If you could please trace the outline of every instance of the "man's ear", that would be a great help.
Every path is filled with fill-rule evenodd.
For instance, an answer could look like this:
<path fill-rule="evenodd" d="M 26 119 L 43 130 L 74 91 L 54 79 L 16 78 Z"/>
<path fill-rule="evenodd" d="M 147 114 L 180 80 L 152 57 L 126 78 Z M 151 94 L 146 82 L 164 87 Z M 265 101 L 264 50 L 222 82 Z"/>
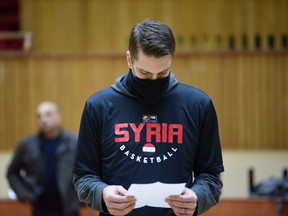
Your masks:
<path fill-rule="evenodd" d="M 132 61 L 131 56 L 129 50 L 126 52 L 126 58 L 128 66 L 128 67 L 132 69 Z"/>

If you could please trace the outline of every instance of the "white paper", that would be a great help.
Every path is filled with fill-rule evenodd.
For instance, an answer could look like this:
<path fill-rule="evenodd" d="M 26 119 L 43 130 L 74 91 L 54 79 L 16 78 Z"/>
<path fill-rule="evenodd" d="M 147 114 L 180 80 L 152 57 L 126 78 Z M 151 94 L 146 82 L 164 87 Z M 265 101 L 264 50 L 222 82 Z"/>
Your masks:
<path fill-rule="evenodd" d="M 157 207 L 170 208 L 170 206 L 165 202 L 165 198 L 166 198 L 170 195 L 179 195 L 183 192 L 185 185 L 185 183 L 180 183 L 170 184 L 158 182 L 154 182 L 156 183 L 144 184 L 131 184 L 130 188 L 128 189 L 128 193 L 129 195 L 133 195 L 135 196 L 137 200 L 135 208 L 139 208 L 145 206 Z"/>

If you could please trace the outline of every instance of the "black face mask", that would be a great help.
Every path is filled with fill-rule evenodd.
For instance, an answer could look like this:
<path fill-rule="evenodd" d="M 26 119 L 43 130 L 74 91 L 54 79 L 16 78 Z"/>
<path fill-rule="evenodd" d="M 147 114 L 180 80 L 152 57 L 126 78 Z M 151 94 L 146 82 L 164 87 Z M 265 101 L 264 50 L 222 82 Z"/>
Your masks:
<path fill-rule="evenodd" d="M 146 104 L 153 104 L 157 102 L 168 88 L 169 85 L 170 73 L 167 77 L 154 80 L 146 79 L 141 79 L 137 77 L 134 76 L 131 70 L 130 70 L 127 77 L 127 83 L 133 92 L 135 94 L 140 98 L 141 102 L 145 103 Z"/>

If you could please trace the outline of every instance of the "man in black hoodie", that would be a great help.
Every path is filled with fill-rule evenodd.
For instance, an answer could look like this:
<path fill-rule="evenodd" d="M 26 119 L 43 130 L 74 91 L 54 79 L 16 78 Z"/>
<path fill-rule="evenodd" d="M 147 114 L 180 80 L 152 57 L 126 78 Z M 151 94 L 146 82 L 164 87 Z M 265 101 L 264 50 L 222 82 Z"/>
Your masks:
<path fill-rule="evenodd" d="M 212 102 L 208 95 L 193 87 L 178 82 L 171 71 L 172 60 L 175 49 L 175 41 L 171 30 L 167 25 L 157 21 L 147 20 L 135 25 L 130 34 L 129 49 L 126 54 L 129 69 L 128 73 L 118 78 L 114 85 L 94 94 L 87 100 L 83 111 L 78 142 L 78 151 L 74 169 L 74 183 L 81 201 L 85 202 L 93 209 L 100 211 L 100 215 L 153 215 L 157 216 L 180 215 L 199 215 L 217 203 L 221 193 L 222 183 L 219 174 L 224 171 L 218 129 L 217 116 Z M 168 196 L 165 200 L 170 208 L 145 206 L 141 208 L 136 207 L 136 197 L 128 194 L 128 189 L 133 183 L 146 184 L 155 182 L 170 183 L 186 183 L 185 187 L 181 194 Z"/>

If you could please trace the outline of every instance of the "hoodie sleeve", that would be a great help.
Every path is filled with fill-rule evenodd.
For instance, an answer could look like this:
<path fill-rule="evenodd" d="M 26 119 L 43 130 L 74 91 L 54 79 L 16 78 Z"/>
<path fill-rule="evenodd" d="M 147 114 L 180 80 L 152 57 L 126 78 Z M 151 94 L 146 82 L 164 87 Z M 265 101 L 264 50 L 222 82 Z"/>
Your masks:
<path fill-rule="evenodd" d="M 222 182 L 220 178 L 220 173 L 224 171 L 220 141 L 218 129 L 218 123 L 215 109 L 211 100 L 209 100 L 205 107 L 202 117 L 200 129 L 199 143 L 197 149 L 197 153 L 194 170 L 195 179 L 193 184 L 192 189 L 196 194 L 198 198 L 198 205 L 196 214 L 194 216 L 202 213 L 218 203 L 221 193 L 222 186 Z"/>
<path fill-rule="evenodd" d="M 192 190 L 196 193 L 198 201 L 197 202 L 197 208 L 195 214 L 194 212 L 194 216 L 201 214 L 209 209 L 218 203 L 220 198 L 222 186 L 222 182 L 219 175 L 217 174 L 212 175 L 203 173 L 204 174 L 201 174 L 196 178 L 192 187 Z"/>
<path fill-rule="evenodd" d="M 85 203 L 93 209 L 101 212 L 105 211 L 105 205 L 103 209 L 104 202 L 103 204 L 102 199 L 102 192 L 106 185 L 101 179 L 101 144 L 100 146 L 101 123 L 94 108 L 93 109 L 92 103 L 87 101 L 84 108 L 81 121 L 78 142 L 77 153 L 75 162 L 73 170 L 74 176 L 73 182 L 77 192 L 80 201 Z"/>
<path fill-rule="evenodd" d="M 85 175 L 81 177 L 74 175 L 73 182 L 77 191 L 79 198 L 80 201 L 87 204 L 90 208 L 100 212 L 108 212 L 105 204 L 102 198 L 102 194 L 103 190 L 107 185 L 103 182 L 101 180 L 97 175 Z"/>

